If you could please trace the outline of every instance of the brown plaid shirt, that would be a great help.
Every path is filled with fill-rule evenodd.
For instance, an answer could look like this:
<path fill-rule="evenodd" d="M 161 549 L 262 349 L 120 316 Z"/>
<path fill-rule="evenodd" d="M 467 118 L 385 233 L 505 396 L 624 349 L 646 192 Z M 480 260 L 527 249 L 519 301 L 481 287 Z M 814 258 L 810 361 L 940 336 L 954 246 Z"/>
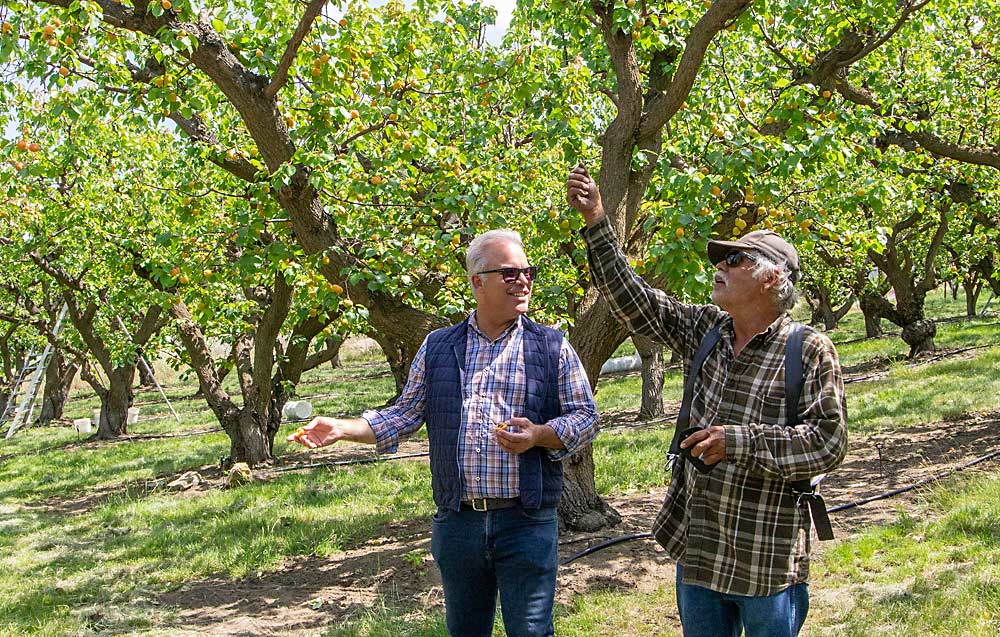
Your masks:
<path fill-rule="evenodd" d="M 847 450 L 847 427 L 842 375 L 835 347 L 825 335 L 807 328 L 803 344 L 804 383 L 799 405 L 801 425 L 786 428 L 784 389 L 784 349 L 792 320 L 785 314 L 757 336 L 734 358 L 732 318 L 716 306 L 684 304 L 647 285 L 628 266 L 607 220 L 583 231 L 588 250 L 592 280 L 607 299 L 615 316 L 631 331 L 651 337 L 681 353 L 687 370 L 704 336 L 715 324 L 721 324 L 721 339 L 706 359 L 695 387 L 690 416 L 691 426 L 725 425 L 726 429 L 726 460 L 705 476 L 688 463 L 680 463 L 652 529 L 658 542 L 684 566 L 684 582 L 729 594 L 765 597 L 808 579 L 811 523 L 807 504 L 793 493 L 788 482 L 828 472 L 841 462 Z"/>

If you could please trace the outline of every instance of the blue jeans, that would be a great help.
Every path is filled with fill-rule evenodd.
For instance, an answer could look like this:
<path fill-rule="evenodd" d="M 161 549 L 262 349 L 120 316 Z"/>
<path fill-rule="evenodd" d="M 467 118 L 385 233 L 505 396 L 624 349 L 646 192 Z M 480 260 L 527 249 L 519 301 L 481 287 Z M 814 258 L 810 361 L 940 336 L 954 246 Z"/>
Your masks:
<path fill-rule="evenodd" d="M 771 596 L 753 597 L 719 593 L 703 587 L 682 583 L 683 567 L 677 564 L 676 595 L 684 637 L 738 637 L 745 630 L 746 637 L 796 637 L 804 623 L 809 604 L 807 583 L 797 584 Z"/>
<path fill-rule="evenodd" d="M 558 526 L 555 506 L 530 511 L 516 506 L 487 512 L 457 511 L 439 508 L 433 518 L 432 553 L 442 577 L 448 633 L 454 637 L 489 637 L 492 633 L 498 592 L 507 637 L 551 637 L 554 633 L 552 614 L 558 562 Z"/>

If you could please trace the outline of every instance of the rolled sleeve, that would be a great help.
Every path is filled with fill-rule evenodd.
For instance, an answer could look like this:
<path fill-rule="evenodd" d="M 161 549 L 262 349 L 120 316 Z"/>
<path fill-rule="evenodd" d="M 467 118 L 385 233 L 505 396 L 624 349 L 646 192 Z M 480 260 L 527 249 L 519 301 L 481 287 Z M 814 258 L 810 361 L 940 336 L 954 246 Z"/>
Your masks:
<path fill-rule="evenodd" d="M 377 453 L 395 453 L 400 443 L 420 429 L 424 422 L 424 411 L 426 399 L 425 372 L 426 339 L 412 361 L 408 379 L 403 391 L 394 405 L 382 410 L 367 410 L 361 415 L 368 423 L 375 435 Z"/>
<path fill-rule="evenodd" d="M 560 350 L 558 390 L 562 415 L 545 423 L 553 429 L 565 448 L 548 452 L 551 460 L 561 460 L 571 455 L 594 440 L 599 430 L 599 419 L 588 377 L 578 356 L 565 338 Z"/>

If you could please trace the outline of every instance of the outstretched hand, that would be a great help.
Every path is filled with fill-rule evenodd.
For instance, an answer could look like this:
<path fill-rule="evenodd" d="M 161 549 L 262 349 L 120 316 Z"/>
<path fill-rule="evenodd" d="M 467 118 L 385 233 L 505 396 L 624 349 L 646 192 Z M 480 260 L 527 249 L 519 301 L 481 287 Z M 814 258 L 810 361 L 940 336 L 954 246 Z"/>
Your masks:
<path fill-rule="evenodd" d="M 290 442 L 297 442 L 311 449 L 331 444 L 346 438 L 346 434 L 338 424 L 335 418 L 315 417 L 306 425 L 301 427 L 285 439 Z"/>
<path fill-rule="evenodd" d="M 584 167 L 580 165 L 569 172 L 566 185 L 567 191 L 567 202 L 571 207 L 580 212 L 588 226 L 592 226 L 601 220 L 605 214 L 599 190 L 597 185 Z"/>

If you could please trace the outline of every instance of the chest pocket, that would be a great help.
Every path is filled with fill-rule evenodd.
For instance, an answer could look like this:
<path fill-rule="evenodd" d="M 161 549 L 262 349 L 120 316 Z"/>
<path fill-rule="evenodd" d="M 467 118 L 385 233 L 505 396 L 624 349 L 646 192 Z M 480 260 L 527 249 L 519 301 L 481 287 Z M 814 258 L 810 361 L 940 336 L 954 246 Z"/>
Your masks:
<path fill-rule="evenodd" d="M 784 379 L 785 375 L 783 367 L 775 371 L 773 377 L 765 380 L 760 391 L 755 394 L 755 412 L 759 414 L 758 422 L 775 423 L 786 423 L 785 411 L 786 407 Z"/>

